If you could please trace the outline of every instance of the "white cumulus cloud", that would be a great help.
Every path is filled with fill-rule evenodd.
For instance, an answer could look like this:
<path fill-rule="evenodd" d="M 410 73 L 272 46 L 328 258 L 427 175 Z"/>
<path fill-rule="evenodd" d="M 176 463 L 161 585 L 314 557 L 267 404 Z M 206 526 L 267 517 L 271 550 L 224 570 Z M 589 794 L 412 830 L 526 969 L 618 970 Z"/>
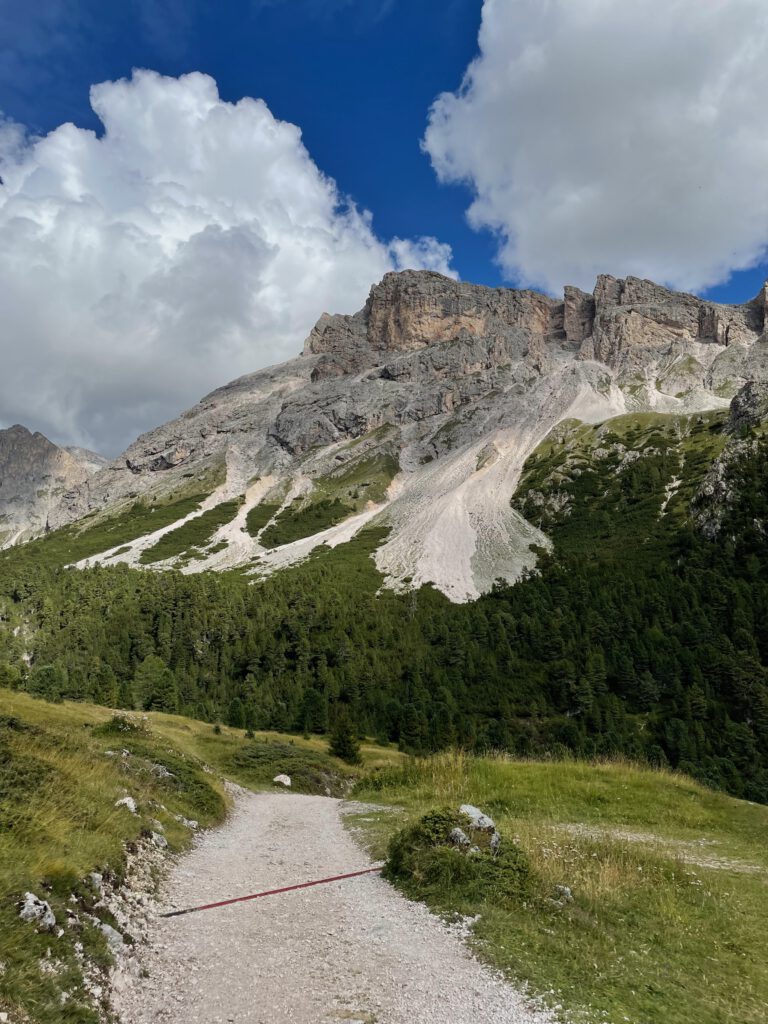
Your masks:
<path fill-rule="evenodd" d="M 112 452 L 229 379 L 296 354 L 313 323 L 323 310 L 349 312 L 361 307 L 371 284 L 391 269 L 427 267 L 449 273 L 450 248 L 430 238 L 384 242 L 374 234 L 369 213 L 358 210 L 314 164 L 295 125 L 276 120 L 262 100 L 246 98 L 235 104 L 222 101 L 212 78 L 196 72 L 176 79 L 136 70 L 131 79 L 93 86 L 90 102 L 104 126 L 100 136 L 67 123 L 41 138 L 28 138 L 18 125 L 0 122 L 0 304 L 2 310 L 0 396 L 0 426 L 19 421 L 61 440 Z"/>
<path fill-rule="evenodd" d="M 441 181 L 468 183 L 475 195 L 468 214 L 471 225 L 499 233 L 499 263 L 511 278 L 559 292 L 565 282 L 590 287 L 597 272 L 644 276 L 694 291 L 725 280 L 731 271 L 752 266 L 765 257 L 768 238 L 768 3 L 756 0 L 484 0 L 478 57 L 469 65 L 459 91 L 440 95 L 432 106 L 424 146 Z"/>

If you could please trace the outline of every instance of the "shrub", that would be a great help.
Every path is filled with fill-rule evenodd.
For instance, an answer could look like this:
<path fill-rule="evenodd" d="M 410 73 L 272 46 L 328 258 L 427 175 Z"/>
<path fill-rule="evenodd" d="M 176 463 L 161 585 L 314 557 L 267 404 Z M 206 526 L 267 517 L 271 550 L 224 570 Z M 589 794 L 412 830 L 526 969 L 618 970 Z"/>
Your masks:
<path fill-rule="evenodd" d="M 496 855 L 489 847 L 487 834 L 473 834 L 469 820 L 466 816 L 448 809 L 431 811 L 416 822 L 397 832 L 390 841 L 384 876 L 398 885 L 410 895 L 440 909 L 456 910 L 469 903 L 486 902 L 510 902 L 525 896 L 531 889 L 531 875 L 529 861 L 524 851 L 514 844 L 503 842 Z M 468 850 L 452 845 L 450 832 L 458 826 L 473 840 L 473 848 Z"/>
<path fill-rule="evenodd" d="M 108 721 L 93 728 L 93 735 L 98 736 L 129 735 L 147 735 L 148 731 L 143 724 L 123 715 L 116 714 Z"/>

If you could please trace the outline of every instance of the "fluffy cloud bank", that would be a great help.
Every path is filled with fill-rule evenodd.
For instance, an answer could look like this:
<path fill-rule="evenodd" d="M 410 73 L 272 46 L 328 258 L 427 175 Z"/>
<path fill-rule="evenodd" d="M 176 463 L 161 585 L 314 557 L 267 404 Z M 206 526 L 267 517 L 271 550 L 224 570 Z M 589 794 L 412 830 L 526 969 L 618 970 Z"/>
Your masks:
<path fill-rule="evenodd" d="M 353 311 L 361 306 L 372 283 L 388 270 L 409 266 L 448 271 L 450 249 L 431 238 L 383 242 L 373 233 L 370 216 L 351 205 L 311 160 L 296 126 L 276 120 L 262 101 L 248 98 L 234 104 L 221 101 L 213 79 L 197 72 L 177 79 L 137 70 L 131 79 L 94 86 L 90 100 L 105 129 L 100 136 L 66 123 L 43 138 L 28 138 L 16 124 L 0 123 L 0 308 L 3 312 L 0 426 L 19 421 L 59 439 L 115 452 L 141 430 L 154 426 L 226 380 L 295 354 L 321 311 Z"/>
<path fill-rule="evenodd" d="M 759 263 L 768 242 L 768 4 L 760 0 L 484 0 L 478 53 L 457 93 L 442 94 L 433 105 L 424 144 L 442 181 L 468 183 L 476 195 L 469 209 L 470 224 L 499 233 L 499 260 L 509 276 L 557 291 L 568 281 L 589 288 L 598 272 L 647 276 L 686 289 L 700 289 L 726 279 L 730 271 Z"/>

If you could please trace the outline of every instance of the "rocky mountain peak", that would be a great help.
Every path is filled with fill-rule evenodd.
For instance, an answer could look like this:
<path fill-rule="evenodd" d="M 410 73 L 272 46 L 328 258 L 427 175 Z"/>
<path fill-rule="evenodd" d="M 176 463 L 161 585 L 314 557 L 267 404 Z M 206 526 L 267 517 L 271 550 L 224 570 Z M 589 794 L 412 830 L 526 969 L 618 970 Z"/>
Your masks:
<path fill-rule="evenodd" d="M 4 546 L 39 532 L 45 528 L 49 514 L 67 491 L 84 483 L 87 478 L 105 466 L 107 460 L 84 449 L 70 449 L 59 447 L 38 431 L 33 433 L 19 423 L 0 431 L 0 546 Z"/>
<path fill-rule="evenodd" d="M 673 336 L 687 343 L 750 344 L 764 332 L 768 307 L 768 281 L 757 298 L 743 305 L 719 305 L 685 293 L 674 292 L 651 281 L 633 277 L 622 279 L 600 274 L 592 294 L 566 285 L 562 302 L 535 291 L 488 287 L 457 281 L 431 271 L 390 272 L 372 288 L 364 308 L 354 315 L 322 315 L 305 342 L 304 354 L 320 356 L 314 371 L 315 380 L 358 371 L 366 365 L 379 365 L 383 356 L 408 352 L 460 340 L 509 338 L 511 332 L 522 334 L 540 355 L 543 345 L 580 352 L 582 358 L 600 360 L 619 368 L 626 350 L 666 344 Z"/>
<path fill-rule="evenodd" d="M 310 333 L 301 356 L 221 387 L 179 418 L 140 437 L 105 469 L 71 488 L 48 517 L 50 525 L 63 525 L 93 512 L 114 514 L 138 501 L 150 507 L 188 495 L 208 494 L 203 511 L 234 498 L 243 499 L 239 516 L 186 571 L 251 565 L 256 572 L 270 572 L 305 556 L 315 545 L 341 543 L 370 521 L 387 528 L 387 539 L 376 553 L 376 563 L 393 586 L 432 582 L 455 601 L 478 595 L 498 577 L 513 579 L 536 562 L 532 548 L 546 547 L 547 539 L 509 505 L 526 458 L 557 424 L 566 419 L 598 422 L 626 412 L 690 413 L 725 407 L 748 380 L 768 379 L 768 346 L 765 335 L 766 292 L 742 306 L 719 305 L 636 278 L 599 277 L 592 294 L 570 286 L 559 299 L 533 291 L 478 286 L 424 270 L 387 274 L 371 291 L 363 308 L 352 315 L 323 314 Z M 151 537 L 108 553 L 107 557 L 137 564 Z M 299 538 L 276 546 L 261 535 L 272 520 L 293 525 L 278 536 Z M 331 518 L 334 525 L 305 534 L 300 531 Z M 255 534 L 248 531 L 254 520 L 263 524 Z"/>

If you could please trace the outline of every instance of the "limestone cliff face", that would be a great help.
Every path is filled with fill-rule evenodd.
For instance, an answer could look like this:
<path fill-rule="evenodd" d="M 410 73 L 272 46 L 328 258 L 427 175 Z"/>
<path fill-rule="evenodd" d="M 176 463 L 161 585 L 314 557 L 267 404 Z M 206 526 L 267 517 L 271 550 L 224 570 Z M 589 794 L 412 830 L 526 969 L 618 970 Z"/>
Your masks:
<path fill-rule="evenodd" d="M 591 321 L 586 313 L 581 351 L 582 357 L 599 359 L 618 372 L 621 384 L 631 386 L 633 380 L 647 379 L 647 370 L 657 371 L 657 383 L 664 380 L 666 371 L 672 370 L 679 390 L 684 391 L 687 385 L 733 392 L 749 378 L 752 345 L 765 333 L 768 293 L 765 288 L 752 302 L 738 306 L 720 305 L 703 301 L 694 296 L 671 292 L 651 282 L 630 278 L 622 280 L 603 275 L 598 280 L 594 295 Z M 681 359 L 685 365 L 674 366 Z"/>
<path fill-rule="evenodd" d="M 475 595 L 501 576 L 512 578 L 535 560 L 529 546 L 548 542 L 509 507 L 524 459 L 555 424 L 568 416 L 593 421 L 631 410 L 692 411 L 724 406 L 747 381 L 768 377 L 767 290 L 743 306 L 721 306 L 641 280 L 600 277 L 592 295 L 569 286 L 561 301 L 535 292 L 488 288 L 450 280 L 434 272 L 386 274 L 356 315 L 321 315 L 298 358 L 240 379 L 212 393 L 178 419 L 142 436 L 103 470 L 70 488 L 48 518 L 52 525 L 64 525 L 94 510 L 111 510 L 136 499 L 151 500 L 220 476 L 217 498 L 246 495 L 246 506 L 263 501 L 274 507 L 332 492 L 336 481 L 377 459 L 400 467 L 388 491 L 351 525 L 319 538 L 330 543 L 374 518 L 390 528 L 389 539 L 376 555 L 379 566 L 392 581 L 433 582 L 457 601 Z M 305 543 L 267 552 L 256 538 L 227 536 L 227 550 L 196 566 L 214 568 L 257 560 L 264 571 L 286 564 L 310 550 Z"/>
<path fill-rule="evenodd" d="M 0 431 L 0 546 L 5 546 L 41 532 L 45 529 L 49 514 L 66 492 L 85 483 L 88 477 L 107 464 L 105 459 L 84 449 L 58 447 L 40 433 L 32 433 L 23 426 L 17 425 Z"/>

